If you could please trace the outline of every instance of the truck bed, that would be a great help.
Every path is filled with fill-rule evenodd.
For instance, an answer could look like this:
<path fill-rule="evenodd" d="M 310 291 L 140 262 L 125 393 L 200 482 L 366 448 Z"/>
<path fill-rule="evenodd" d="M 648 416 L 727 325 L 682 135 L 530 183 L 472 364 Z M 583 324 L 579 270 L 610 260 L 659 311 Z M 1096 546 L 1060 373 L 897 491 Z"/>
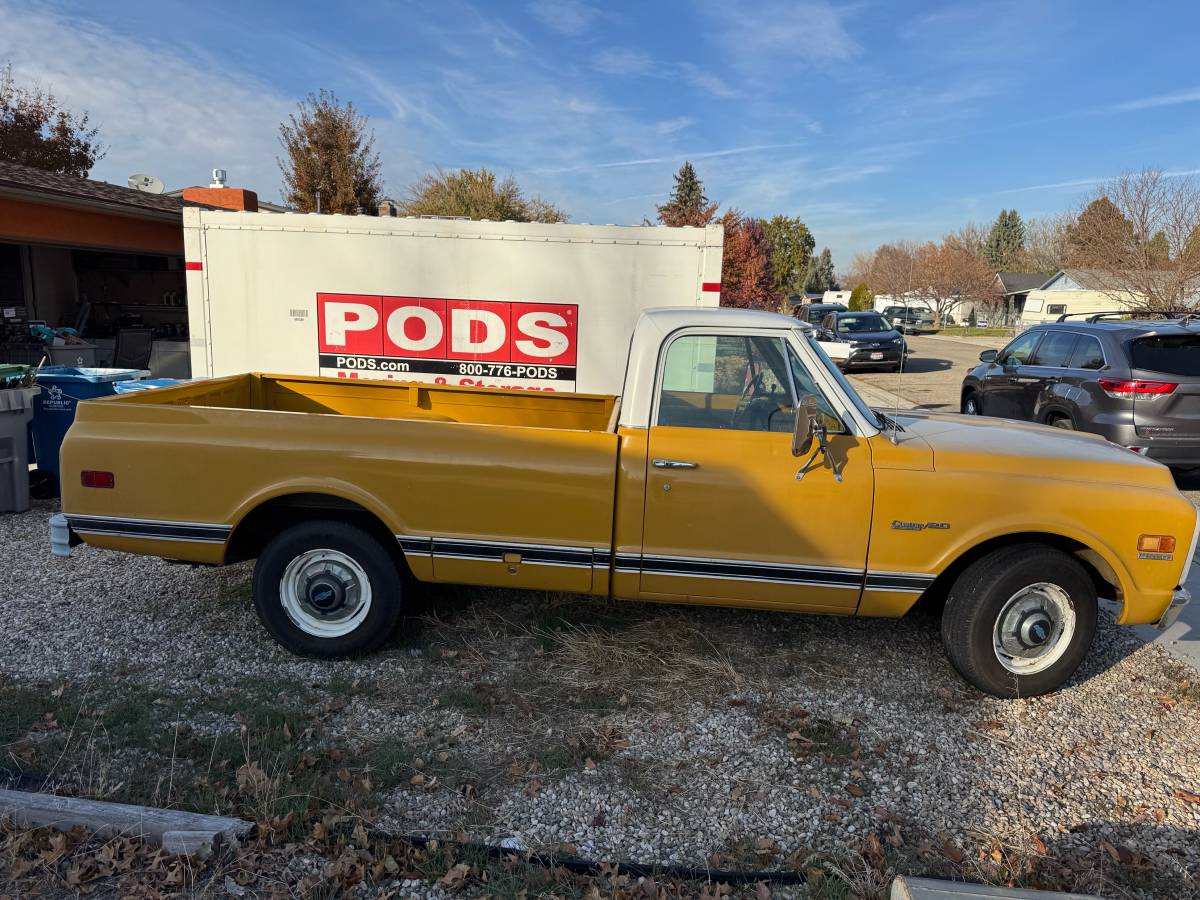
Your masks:
<path fill-rule="evenodd" d="M 257 554 L 244 540 L 293 521 L 295 507 L 360 511 L 379 521 L 400 542 L 412 571 L 419 579 L 532 588 L 606 592 L 619 440 L 615 429 L 616 397 L 510 391 L 395 382 L 250 374 L 195 382 L 81 403 L 62 450 L 63 508 L 74 528 L 95 546 L 204 563 L 228 562 Z M 80 485 L 85 469 L 111 473 L 111 486 L 101 490 Z M 547 554 L 572 560 L 570 566 L 545 564 Z M 522 562 L 504 562 L 514 552 Z"/>
<path fill-rule="evenodd" d="M 182 406 L 315 414 L 382 419 L 404 419 L 588 431 L 614 432 L 619 400 L 611 396 L 559 393 L 547 391 L 512 391 L 412 383 L 253 373 L 195 382 L 174 387 L 134 393 L 107 402 L 126 404 Z"/>

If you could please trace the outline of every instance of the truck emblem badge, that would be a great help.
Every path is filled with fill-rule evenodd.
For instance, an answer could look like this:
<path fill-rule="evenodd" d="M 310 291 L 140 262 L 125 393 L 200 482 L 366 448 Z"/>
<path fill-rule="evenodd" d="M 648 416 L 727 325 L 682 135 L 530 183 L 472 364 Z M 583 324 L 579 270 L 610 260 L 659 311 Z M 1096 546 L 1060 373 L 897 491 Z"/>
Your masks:
<path fill-rule="evenodd" d="M 927 529 L 942 530 L 948 530 L 951 524 L 947 522 L 929 522 L 925 523 L 915 522 L 906 522 L 898 520 L 893 520 L 890 527 L 895 530 L 918 531 L 922 531 Z"/>

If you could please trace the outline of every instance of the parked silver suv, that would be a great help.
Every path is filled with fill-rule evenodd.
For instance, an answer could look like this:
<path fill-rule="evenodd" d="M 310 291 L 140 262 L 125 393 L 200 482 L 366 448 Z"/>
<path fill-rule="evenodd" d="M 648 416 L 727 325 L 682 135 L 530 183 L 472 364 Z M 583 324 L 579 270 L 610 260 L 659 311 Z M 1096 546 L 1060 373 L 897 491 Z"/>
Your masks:
<path fill-rule="evenodd" d="M 1039 422 L 1058 427 L 1096 433 L 1126 448 L 1174 467 L 1200 467 L 1200 319 L 1184 317 L 1155 321 L 1131 318 L 1129 313 L 1095 314 L 1080 322 L 1059 321 L 1034 327 L 1020 334 L 1002 350 L 981 352 L 980 363 L 963 380 L 960 409 L 966 414 L 995 416 Z"/>

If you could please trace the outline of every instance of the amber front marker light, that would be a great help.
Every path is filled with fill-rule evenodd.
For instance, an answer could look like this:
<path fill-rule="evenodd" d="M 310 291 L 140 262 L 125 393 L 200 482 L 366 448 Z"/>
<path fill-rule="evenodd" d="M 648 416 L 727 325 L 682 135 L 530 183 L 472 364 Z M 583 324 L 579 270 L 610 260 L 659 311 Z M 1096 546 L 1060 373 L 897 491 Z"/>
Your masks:
<path fill-rule="evenodd" d="M 1138 551 L 1152 553 L 1174 553 L 1176 546 L 1176 541 L 1175 537 L 1166 535 L 1154 535 L 1144 534 L 1139 536 L 1138 541 Z"/>
<path fill-rule="evenodd" d="M 81 482 L 82 486 L 92 488 L 105 488 L 110 489 L 115 487 L 115 478 L 113 473 L 108 471 L 90 470 L 83 470 L 81 473 Z"/>

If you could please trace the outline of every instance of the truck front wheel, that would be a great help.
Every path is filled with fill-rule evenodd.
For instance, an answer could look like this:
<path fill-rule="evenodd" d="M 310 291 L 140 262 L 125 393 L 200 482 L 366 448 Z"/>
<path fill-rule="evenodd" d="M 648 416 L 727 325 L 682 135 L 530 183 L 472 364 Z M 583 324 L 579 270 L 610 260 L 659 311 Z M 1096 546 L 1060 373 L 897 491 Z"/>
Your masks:
<path fill-rule="evenodd" d="M 359 528 L 337 521 L 315 521 L 298 524 L 276 535 L 258 558 L 253 575 L 253 599 L 259 618 L 276 641 L 295 654 L 324 658 L 340 658 L 368 652 L 376 648 L 392 634 L 401 612 L 401 578 L 393 559 L 374 537 Z"/>
<path fill-rule="evenodd" d="M 1077 560 L 1059 550 L 1040 544 L 1024 544 L 997 550 L 971 564 L 958 578 L 949 592 L 940 629 L 947 656 L 959 673 L 972 684 L 992 696 L 1009 698 L 1037 696 L 1059 688 L 1072 674 L 1088 653 L 1097 623 L 1097 600 L 1093 582 Z"/>

